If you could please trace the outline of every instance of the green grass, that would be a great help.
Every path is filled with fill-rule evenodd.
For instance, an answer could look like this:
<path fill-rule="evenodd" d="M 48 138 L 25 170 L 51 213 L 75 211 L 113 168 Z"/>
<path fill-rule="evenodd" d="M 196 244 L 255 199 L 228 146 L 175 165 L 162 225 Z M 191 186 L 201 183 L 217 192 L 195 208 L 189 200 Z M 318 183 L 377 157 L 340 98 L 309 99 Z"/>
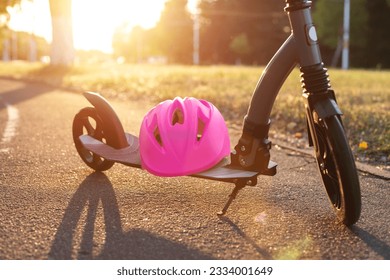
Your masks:
<path fill-rule="evenodd" d="M 82 65 L 70 67 L 56 67 L 39 64 L 17 63 L 0 64 L 0 76 L 28 79 L 36 81 L 41 81 L 54 86 L 67 88 L 79 92 L 87 90 L 100 92 L 109 99 L 117 99 L 130 102 L 145 98 L 154 103 L 177 96 L 193 96 L 206 99 L 214 103 L 221 111 L 229 122 L 241 124 L 257 81 L 263 70 L 261 67 L 211 66 L 116 65 L 118 64 Z M 390 71 L 376 71 L 352 70 L 346 71 L 331 69 L 329 73 L 340 106 L 344 114 L 343 120 L 349 136 L 350 143 L 357 157 L 378 161 L 385 165 L 390 162 Z M 283 86 L 276 100 L 272 114 L 273 128 L 289 135 L 305 131 L 305 122 L 298 70 L 294 70 Z M 358 148 L 361 141 L 366 141 L 369 148 L 363 151 Z M 289 131 L 285 127 L 291 122 L 297 123 L 296 129 Z"/>

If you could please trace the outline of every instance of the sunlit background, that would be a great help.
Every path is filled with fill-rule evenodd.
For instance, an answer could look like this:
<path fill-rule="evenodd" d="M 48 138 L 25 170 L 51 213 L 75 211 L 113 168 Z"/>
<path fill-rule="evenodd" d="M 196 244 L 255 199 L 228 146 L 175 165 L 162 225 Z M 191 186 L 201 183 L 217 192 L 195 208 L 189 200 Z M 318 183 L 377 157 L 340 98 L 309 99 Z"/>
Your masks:
<path fill-rule="evenodd" d="M 144 28 L 151 28 L 156 24 L 164 7 L 165 0 L 146 0 L 138 1 L 116 0 L 104 1 L 106 0 L 83 0 L 81 1 L 72 1 L 72 9 L 74 41 L 74 45 L 76 49 L 89 50 L 98 50 L 109 53 L 112 53 L 112 38 L 115 31 L 119 26 L 126 25 L 129 30 L 133 27 L 138 25 Z M 31 1 L 23 0 L 21 3 L 21 7 L 9 8 L 10 18 L 9 27 L 16 31 L 22 31 L 31 32 L 38 36 L 44 37 L 47 41 L 51 42 L 51 18 L 48 0 L 35 0 Z M 188 0 L 188 7 L 189 11 L 194 11 L 197 0 Z"/>
<path fill-rule="evenodd" d="M 290 26 L 283 9 L 285 5 L 285 0 L 136 0 L 66 0 L 61 1 L 37 0 L 0 0 L 0 52 L 4 61 L 19 60 L 36 61 L 44 57 L 49 58 L 52 64 L 71 64 L 78 61 L 91 59 L 93 53 L 102 60 L 101 54 L 114 60 L 120 58 L 129 63 L 148 63 L 152 61 L 176 64 L 236 64 L 261 65 L 266 64 L 290 33 Z M 390 25 L 390 0 L 379 0 L 375 1 L 361 0 L 350 1 L 344 0 L 317 0 L 312 3 L 313 18 L 317 28 L 324 63 L 336 67 L 340 66 L 341 58 L 353 67 L 388 68 L 390 64 L 389 46 L 390 40 L 388 29 Z M 56 11 L 53 18 L 49 3 Z M 350 3 L 350 8 L 346 9 L 346 3 Z M 61 18 L 66 19 L 67 23 L 61 22 Z M 70 3 L 73 10 L 69 14 Z"/>

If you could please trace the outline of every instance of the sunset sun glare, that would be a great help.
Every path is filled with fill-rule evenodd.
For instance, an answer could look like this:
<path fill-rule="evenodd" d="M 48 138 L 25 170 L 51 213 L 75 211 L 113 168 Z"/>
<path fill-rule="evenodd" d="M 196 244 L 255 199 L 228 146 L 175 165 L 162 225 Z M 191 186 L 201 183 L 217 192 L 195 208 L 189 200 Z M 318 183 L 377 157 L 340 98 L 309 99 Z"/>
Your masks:
<path fill-rule="evenodd" d="M 116 28 L 124 24 L 130 27 L 139 25 L 145 28 L 149 28 L 155 25 L 159 18 L 164 5 L 165 0 L 153 0 L 131 1 L 118 0 L 104 1 L 82 0 L 84 1 L 73 1 L 73 26 L 75 47 L 83 49 L 99 49 L 107 52 L 111 51 L 111 40 Z"/>
<path fill-rule="evenodd" d="M 158 21 L 162 11 L 167 0 L 138 0 L 134 1 L 122 0 L 87 0 L 77 1 L 73 0 L 72 5 L 73 33 L 74 37 L 74 45 L 76 49 L 89 50 L 98 50 L 106 52 L 112 52 L 112 37 L 118 27 L 126 25 L 129 29 L 135 26 L 140 26 L 144 28 L 152 28 Z M 9 24 L 11 29 L 18 31 L 22 31 L 33 32 L 35 35 L 45 37 L 50 43 L 51 39 L 51 28 L 49 2 L 48 0 L 22 0 L 21 9 L 10 9 L 11 19 Z M 189 8 L 193 7 L 196 0 L 189 0 Z"/>

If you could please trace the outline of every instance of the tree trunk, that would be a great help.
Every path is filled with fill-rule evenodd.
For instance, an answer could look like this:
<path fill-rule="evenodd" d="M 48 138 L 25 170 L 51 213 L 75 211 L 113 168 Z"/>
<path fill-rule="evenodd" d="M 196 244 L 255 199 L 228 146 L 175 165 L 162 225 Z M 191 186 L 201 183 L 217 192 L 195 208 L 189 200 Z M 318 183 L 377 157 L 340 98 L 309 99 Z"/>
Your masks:
<path fill-rule="evenodd" d="M 72 17 L 71 8 L 72 0 L 49 0 L 52 23 L 52 33 L 51 56 L 51 61 L 50 59 L 52 65 L 64 65 L 68 66 L 72 64 L 74 60 L 75 54 L 73 43 L 73 36 Z"/>

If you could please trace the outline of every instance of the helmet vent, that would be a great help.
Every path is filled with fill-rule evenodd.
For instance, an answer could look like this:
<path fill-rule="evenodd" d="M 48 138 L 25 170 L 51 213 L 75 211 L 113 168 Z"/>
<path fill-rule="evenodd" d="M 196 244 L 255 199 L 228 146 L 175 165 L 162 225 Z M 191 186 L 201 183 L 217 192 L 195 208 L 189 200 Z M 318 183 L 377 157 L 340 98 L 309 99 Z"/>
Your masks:
<path fill-rule="evenodd" d="M 163 146 L 163 144 L 160 133 L 158 127 L 156 127 L 154 131 L 154 136 L 156 140 L 160 146 Z"/>
<path fill-rule="evenodd" d="M 203 136 L 205 125 L 205 123 L 200 119 L 198 119 L 197 137 L 197 141 L 200 141 Z"/>
<path fill-rule="evenodd" d="M 184 117 L 183 113 L 181 109 L 177 108 L 173 113 L 172 118 L 172 125 L 180 124 L 184 124 Z"/>

